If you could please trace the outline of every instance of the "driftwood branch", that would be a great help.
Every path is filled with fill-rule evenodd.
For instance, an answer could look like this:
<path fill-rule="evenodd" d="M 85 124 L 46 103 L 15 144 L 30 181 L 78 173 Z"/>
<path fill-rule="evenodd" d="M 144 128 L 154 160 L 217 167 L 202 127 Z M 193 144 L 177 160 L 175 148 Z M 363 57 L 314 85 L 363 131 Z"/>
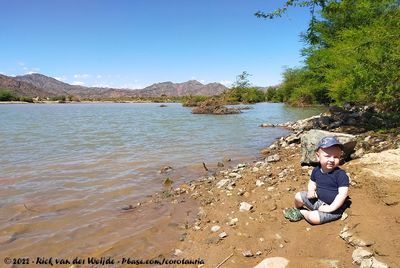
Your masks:
<path fill-rule="evenodd" d="M 221 262 L 215 267 L 218 268 L 223 264 L 230 258 L 235 254 L 233 253 L 232 253 Z"/>

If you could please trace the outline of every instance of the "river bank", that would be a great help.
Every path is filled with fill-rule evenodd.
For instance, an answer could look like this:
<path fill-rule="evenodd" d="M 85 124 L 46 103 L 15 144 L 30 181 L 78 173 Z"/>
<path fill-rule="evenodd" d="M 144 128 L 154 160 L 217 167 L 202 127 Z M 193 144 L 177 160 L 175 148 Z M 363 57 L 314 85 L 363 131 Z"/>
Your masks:
<path fill-rule="evenodd" d="M 286 265 L 275 267 L 359 267 L 398 267 L 400 252 L 400 211 L 399 207 L 400 195 L 400 178 L 398 174 L 400 155 L 400 135 L 396 133 L 381 133 L 369 131 L 357 134 L 356 159 L 346 162 L 342 167 L 348 174 L 351 179 L 350 196 L 353 202 L 343 219 L 325 225 L 313 226 L 304 221 L 293 223 L 287 221 L 283 216 L 282 210 L 292 206 L 295 192 L 306 189 L 312 167 L 301 165 L 301 150 L 300 139 L 295 139 L 296 133 L 281 139 L 263 151 L 265 158 L 260 161 L 241 164 L 232 169 L 222 170 L 211 175 L 176 188 L 170 198 L 170 202 L 180 204 L 175 198 L 187 198 L 196 200 L 199 205 L 194 221 L 181 226 L 180 242 L 170 252 L 170 257 L 190 259 L 202 258 L 205 262 L 204 267 L 254 267 L 265 259 L 276 257 Z M 192 209 L 187 215 L 193 215 Z"/>

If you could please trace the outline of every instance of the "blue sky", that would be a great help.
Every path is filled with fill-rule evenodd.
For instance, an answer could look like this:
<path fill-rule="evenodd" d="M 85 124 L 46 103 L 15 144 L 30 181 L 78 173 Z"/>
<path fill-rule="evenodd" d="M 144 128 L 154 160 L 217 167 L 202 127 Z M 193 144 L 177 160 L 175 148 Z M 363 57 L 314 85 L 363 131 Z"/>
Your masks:
<path fill-rule="evenodd" d="M 307 29 L 310 14 L 304 9 L 292 9 L 281 18 L 266 20 L 255 18 L 254 13 L 259 10 L 271 11 L 285 1 L 278 0 L 30 0 L 0 0 L 2 14 L 0 22 L 3 39 L 0 46 L 0 73 L 12 76 L 36 72 L 51 76 L 68 83 L 89 86 L 103 86 L 125 88 L 142 88 L 151 84 L 165 81 L 180 82 L 195 79 L 203 83 L 219 82 L 229 86 L 235 81 L 237 75 L 245 71 L 251 74 L 250 80 L 254 85 L 263 86 L 279 84 L 284 66 L 293 67 L 301 65 L 300 49 L 304 46 L 300 39 L 299 34 Z"/>

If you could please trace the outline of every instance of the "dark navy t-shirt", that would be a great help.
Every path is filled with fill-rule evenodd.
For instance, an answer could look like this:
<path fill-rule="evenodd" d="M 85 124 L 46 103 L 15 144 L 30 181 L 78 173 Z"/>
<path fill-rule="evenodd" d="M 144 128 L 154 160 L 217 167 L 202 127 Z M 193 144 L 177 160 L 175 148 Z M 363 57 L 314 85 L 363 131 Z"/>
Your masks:
<path fill-rule="evenodd" d="M 317 186 L 317 194 L 318 198 L 327 204 L 330 205 L 338 194 L 338 187 L 349 187 L 349 179 L 347 175 L 344 171 L 339 168 L 337 168 L 332 171 L 328 173 L 323 173 L 320 166 L 318 166 L 313 169 L 311 176 L 311 180 L 315 182 Z"/>

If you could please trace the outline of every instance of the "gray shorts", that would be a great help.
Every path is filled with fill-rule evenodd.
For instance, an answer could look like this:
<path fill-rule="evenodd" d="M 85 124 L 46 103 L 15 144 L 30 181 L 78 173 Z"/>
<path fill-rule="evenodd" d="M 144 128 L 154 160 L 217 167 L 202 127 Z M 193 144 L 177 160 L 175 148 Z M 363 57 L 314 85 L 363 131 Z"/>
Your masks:
<path fill-rule="evenodd" d="M 325 223 L 339 219 L 340 219 L 346 207 L 342 205 L 342 207 L 338 209 L 335 211 L 328 213 L 319 211 L 320 223 Z M 318 210 L 318 209 L 321 205 L 325 205 L 326 203 L 318 199 L 308 199 L 307 197 L 307 193 L 308 192 L 304 191 L 300 193 L 301 197 L 304 204 L 304 206 L 313 211 Z"/>

